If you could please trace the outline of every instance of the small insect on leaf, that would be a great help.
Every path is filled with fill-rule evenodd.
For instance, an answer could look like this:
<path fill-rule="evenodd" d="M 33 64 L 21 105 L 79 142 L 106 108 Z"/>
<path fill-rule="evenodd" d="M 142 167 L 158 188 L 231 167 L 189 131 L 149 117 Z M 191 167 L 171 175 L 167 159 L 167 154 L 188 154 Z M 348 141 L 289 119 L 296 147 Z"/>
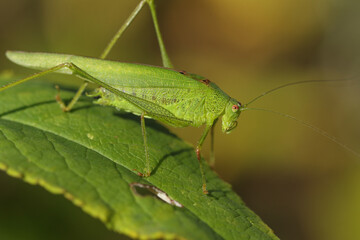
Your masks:
<path fill-rule="evenodd" d="M 131 183 L 130 186 L 134 194 L 145 197 L 146 196 L 155 196 L 165 202 L 171 205 L 182 208 L 183 206 L 182 204 L 171 198 L 163 191 L 158 188 L 157 187 L 145 184 L 134 182 L 135 183 Z M 145 190 L 146 191 L 141 191 L 141 190 Z"/>

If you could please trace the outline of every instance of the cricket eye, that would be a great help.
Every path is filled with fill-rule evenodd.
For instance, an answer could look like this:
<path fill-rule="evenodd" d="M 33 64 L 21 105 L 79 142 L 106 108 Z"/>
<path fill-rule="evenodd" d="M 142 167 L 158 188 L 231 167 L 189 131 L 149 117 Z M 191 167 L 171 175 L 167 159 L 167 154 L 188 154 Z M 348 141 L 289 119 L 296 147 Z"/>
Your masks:
<path fill-rule="evenodd" d="M 232 107 L 232 111 L 235 112 L 237 112 L 239 110 L 239 106 L 237 105 L 233 105 Z"/>

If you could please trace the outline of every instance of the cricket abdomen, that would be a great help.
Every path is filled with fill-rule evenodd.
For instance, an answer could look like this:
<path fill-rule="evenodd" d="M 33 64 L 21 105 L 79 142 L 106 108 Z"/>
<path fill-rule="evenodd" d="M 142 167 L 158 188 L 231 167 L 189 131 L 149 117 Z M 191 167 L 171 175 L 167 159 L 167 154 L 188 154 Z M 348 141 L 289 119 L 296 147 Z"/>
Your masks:
<path fill-rule="evenodd" d="M 222 95 L 217 93 L 217 91 L 209 94 L 207 87 L 203 89 L 179 88 L 151 88 L 117 87 L 117 89 L 132 96 L 137 97 L 160 106 L 170 112 L 176 118 L 188 121 L 188 123 L 180 126 L 173 125 L 177 127 L 190 126 L 198 127 L 207 123 L 212 123 L 216 118 L 220 116 L 227 102 L 221 101 L 224 104 L 219 104 L 219 100 L 215 106 L 210 106 L 214 103 L 213 98 L 217 99 L 222 97 L 226 100 Z M 111 93 L 104 89 L 100 89 L 100 94 L 101 98 L 96 102 L 100 104 L 113 106 L 121 110 L 127 111 L 139 115 L 144 111 L 131 103 Z M 152 112 L 150 108 L 148 112 Z"/>

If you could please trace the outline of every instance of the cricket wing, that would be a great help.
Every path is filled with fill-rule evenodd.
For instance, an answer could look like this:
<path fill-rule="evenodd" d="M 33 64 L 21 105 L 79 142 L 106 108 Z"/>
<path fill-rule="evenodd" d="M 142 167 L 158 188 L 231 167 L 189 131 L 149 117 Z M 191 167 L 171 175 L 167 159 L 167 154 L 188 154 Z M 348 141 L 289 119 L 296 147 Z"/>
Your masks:
<path fill-rule="evenodd" d="M 200 88 L 204 86 L 201 82 L 194 77 L 181 71 L 177 71 L 172 69 L 155 66 L 106 60 L 99 59 L 65 54 L 31 52 L 13 51 L 7 51 L 6 56 L 15 63 L 32 69 L 45 70 L 64 63 L 72 63 L 90 75 L 116 88 L 128 87 L 137 88 Z M 71 70 L 65 68 L 55 72 L 66 74 L 72 74 Z"/>

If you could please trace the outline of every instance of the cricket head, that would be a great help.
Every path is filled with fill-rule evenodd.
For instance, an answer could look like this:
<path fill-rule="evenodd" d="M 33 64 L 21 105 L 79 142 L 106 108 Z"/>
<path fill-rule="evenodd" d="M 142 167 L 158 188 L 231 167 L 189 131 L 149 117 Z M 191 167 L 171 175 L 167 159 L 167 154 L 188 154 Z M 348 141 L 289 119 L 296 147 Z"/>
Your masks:
<path fill-rule="evenodd" d="M 225 108 L 225 112 L 223 116 L 222 117 L 222 130 L 223 132 L 228 134 L 229 133 L 237 126 L 237 120 L 239 116 L 242 109 L 242 107 L 241 103 L 236 100 L 232 98 L 231 98 Z"/>

